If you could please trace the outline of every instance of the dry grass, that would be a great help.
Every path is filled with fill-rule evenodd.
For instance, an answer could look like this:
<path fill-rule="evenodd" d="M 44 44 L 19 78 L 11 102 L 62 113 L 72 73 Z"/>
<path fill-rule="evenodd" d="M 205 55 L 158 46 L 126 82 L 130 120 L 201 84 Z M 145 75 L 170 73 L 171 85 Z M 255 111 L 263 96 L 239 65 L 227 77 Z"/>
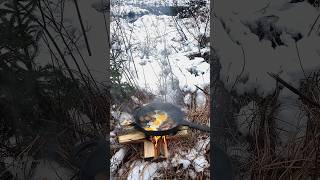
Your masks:
<path fill-rule="evenodd" d="M 250 150 L 249 148 L 250 157 L 246 164 L 239 167 L 242 171 L 240 179 L 245 177 L 251 179 L 283 179 L 287 180 L 306 179 L 316 179 L 320 177 L 320 109 L 305 102 L 301 101 L 300 106 L 301 111 L 307 116 L 307 127 L 303 131 L 303 135 L 302 137 L 290 139 L 280 145 L 278 142 L 278 137 L 270 130 L 277 128 L 275 125 L 277 110 L 280 107 L 276 96 L 264 98 L 263 103 L 259 103 L 255 112 L 259 112 L 255 116 L 251 131 Z M 317 103 L 320 103 L 320 90 L 319 85 L 320 73 L 315 73 L 307 79 L 302 80 L 300 91 Z M 267 102 L 274 102 L 272 103 L 265 103 Z"/>

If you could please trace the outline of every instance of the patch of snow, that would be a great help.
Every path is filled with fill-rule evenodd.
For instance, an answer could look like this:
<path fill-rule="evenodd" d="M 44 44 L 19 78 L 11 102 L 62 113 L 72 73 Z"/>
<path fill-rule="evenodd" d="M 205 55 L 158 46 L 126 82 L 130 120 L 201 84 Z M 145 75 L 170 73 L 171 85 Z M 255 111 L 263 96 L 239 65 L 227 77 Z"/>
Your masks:
<path fill-rule="evenodd" d="M 277 117 L 276 125 L 282 130 L 279 133 L 279 137 L 281 142 L 287 142 L 290 140 L 304 136 L 305 128 L 306 130 L 307 117 L 300 109 L 298 100 L 288 92 L 284 88 L 280 94 L 279 101 L 281 105 L 278 112 Z M 257 116 L 257 109 L 258 109 L 257 105 L 254 101 L 250 101 L 248 105 L 242 107 L 237 115 L 237 121 L 236 121 L 238 128 L 239 132 L 245 135 L 249 134 L 250 125 L 255 119 L 253 118 Z"/>
<path fill-rule="evenodd" d="M 198 156 L 193 162 L 193 165 L 195 169 L 196 172 L 200 172 L 204 171 L 204 169 L 208 168 L 210 166 L 208 162 L 205 158 L 205 157 L 201 155 L 202 156 Z"/>
<path fill-rule="evenodd" d="M 246 135 L 250 133 L 249 131 L 250 125 L 252 121 L 252 118 L 255 117 L 256 109 L 257 111 L 257 106 L 255 102 L 253 101 L 252 101 L 248 103 L 249 104 L 241 108 L 239 113 L 238 113 L 236 117 L 237 117 L 237 121 L 236 121 L 238 128 L 239 132 L 243 134 L 244 135 Z"/>
<path fill-rule="evenodd" d="M 214 47 L 222 65 L 221 76 L 228 89 L 231 89 L 237 80 L 238 76 L 241 75 L 248 78 L 246 82 L 239 82 L 234 88 L 240 93 L 251 91 L 255 88 L 261 93 L 269 93 L 275 88 L 275 80 L 268 76 L 267 72 L 280 73 L 282 77 L 296 85 L 297 76 L 303 77 L 295 45 L 295 40 L 301 33 L 301 39 L 297 43 L 303 67 L 306 73 L 320 67 L 318 62 L 319 56 L 317 52 L 319 48 L 316 44 L 320 44 L 320 38 L 312 33 L 308 38 L 307 35 L 318 14 L 316 9 L 306 2 L 295 3 L 289 5 L 287 1 L 274 1 L 268 6 L 269 1 L 256 1 L 248 0 L 248 4 L 231 0 L 215 3 L 215 11 L 218 17 L 215 25 L 215 42 Z M 271 38 L 272 33 L 269 28 L 272 24 L 273 30 L 281 33 L 280 37 L 286 44 L 272 48 L 270 40 L 265 38 Z M 258 27 L 260 24 L 265 36 L 262 40 L 248 28 L 250 27 Z M 306 12 L 304 16 L 300 16 L 302 12 Z M 263 10 L 264 6 L 268 8 Z M 243 56 L 242 47 L 244 51 Z"/>
<path fill-rule="evenodd" d="M 207 137 L 207 138 L 199 140 L 196 145 L 195 148 L 198 152 L 204 153 L 208 147 L 209 144 L 210 146 L 209 142 L 210 144 L 210 137 Z"/>
<path fill-rule="evenodd" d="M 149 12 L 148 10 L 140 8 L 140 7 L 135 6 L 126 4 L 127 5 L 117 5 L 111 6 L 111 11 L 113 16 L 127 16 L 131 14 L 137 15 L 141 15 L 148 14 Z"/>
<path fill-rule="evenodd" d="M 278 124 L 279 128 L 285 130 L 279 132 L 279 136 L 281 141 L 284 142 L 288 142 L 288 140 L 290 140 L 303 137 L 306 129 L 307 121 L 307 114 L 303 113 L 299 106 L 299 102 L 293 97 L 288 96 L 286 97 L 281 97 L 280 99 L 281 103 L 281 107 L 277 117 L 278 121 L 277 126 Z"/>
<path fill-rule="evenodd" d="M 133 122 L 133 118 L 134 119 L 132 115 L 126 112 L 121 112 L 119 119 L 119 121 L 122 126 L 127 125 Z"/>
<path fill-rule="evenodd" d="M 207 160 L 205 159 L 204 154 L 210 142 L 210 138 L 205 138 L 207 139 L 202 139 L 198 141 L 194 148 L 191 149 L 186 156 L 187 160 L 189 160 L 192 164 L 196 171 L 197 172 L 202 172 L 204 169 L 209 167 L 209 164 Z"/>
<path fill-rule="evenodd" d="M 187 169 L 191 163 L 189 160 L 183 158 L 181 155 L 175 154 L 175 156 L 171 159 L 171 163 L 173 167 L 179 167 L 177 166 L 182 165 L 183 167 L 183 169 Z"/>
<path fill-rule="evenodd" d="M 119 120 L 122 121 L 130 119 L 132 119 L 132 115 L 126 112 L 122 112 L 120 115 Z"/>
<path fill-rule="evenodd" d="M 154 0 L 125 0 L 126 4 L 145 5 L 143 6 L 187 6 L 190 1 L 191 0 L 168 0 L 164 1 Z"/>
<path fill-rule="evenodd" d="M 210 80 L 210 65 L 205 62 L 203 58 L 197 57 L 191 60 L 188 55 L 199 52 L 203 53 L 208 51 L 209 47 L 199 49 L 198 42 L 195 37 L 202 35 L 209 34 L 209 30 L 205 22 L 199 22 L 200 32 L 192 18 L 174 19 L 172 16 L 148 14 L 138 18 L 133 24 L 121 18 L 111 22 L 111 34 L 118 38 L 114 41 L 118 42 L 117 48 L 127 52 L 121 54 L 119 58 L 126 60 L 124 66 L 128 67 L 128 75 L 123 77 L 122 81 L 127 82 L 131 81 L 139 87 L 156 95 L 156 98 L 179 105 L 183 103 L 183 99 L 181 91 L 196 91 L 195 85 L 202 87 L 209 84 Z M 130 38 L 130 49 L 127 49 L 128 43 L 128 38 Z M 123 34 L 130 35 L 125 39 L 119 32 Z"/>
<path fill-rule="evenodd" d="M 65 179 L 69 179 L 73 176 L 74 172 L 71 170 L 63 167 L 56 162 L 54 161 L 44 159 L 36 160 L 29 156 L 23 156 L 22 158 L 16 159 L 12 157 L 5 157 L 4 160 L 5 165 L 9 172 L 18 179 L 26 179 L 43 180 L 41 179 L 55 180 L 60 178 Z M 33 165 L 35 165 L 34 169 L 32 169 Z"/>
<path fill-rule="evenodd" d="M 189 160 L 181 159 L 180 159 L 178 163 L 183 165 L 183 169 L 187 169 L 191 163 Z"/>
<path fill-rule="evenodd" d="M 132 99 L 134 103 L 139 104 L 143 103 L 136 97 L 135 96 L 131 96 L 131 100 Z"/>
<path fill-rule="evenodd" d="M 189 92 L 188 94 L 184 96 L 184 102 L 186 105 L 190 105 L 191 103 L 191 95 Z"/>
<path fill-rule="evenodd" d="M 196 98 L 197 106 L 204 106 L 206 103 L 206 95 L 200 90 L 198 90 L 197 93 Z"/>
<path fill-rule="evenodd" d="M 114 129 L 113 131 L 110 132 L 110 137 L 116 137 L 116 133 Z"/>
<path fill-rule="evenodd" d="M 116 152 L 112 157 L 110 161 L 110 174 L 113 175 L 115 174 L 119 166 L 122 162 L 122 161 L 124 158 L 128 150 L 126 149 L 128 148 L 122 148 Z"/>
<path fill-rule="evenodd" d="M 111 110 L 111 116 L 115 119 L 119 119 L 120 117 L 121 112 L 119 111 L 115 111 Z"/>
<path fill-rule="evenodd" d="M 294 33 L 296 32 L 300 33 L 304 36 L 306 36 L 319 13 L 311 4 L 305 1 L 304 2 L 294 3 L 296 4 L 287 9 L 273 12 L 275 15 L 279 17 L 279 21 L 275 24 L 281 28 L 283 28 L 286 32 L 290 33 L 290 32 Z M 299 16 L 298 14 L 303 14 L 303 16 Z"/>
<path fill-rule="evenodd" d="M 68 169 L 63 167 L 54 161 L 44 160 L 39 160 L 38 163 L 37 167 L 34 170 L 32 179 L 37 180 L 41 180 L 45 179 L 47 180 L 66 179 L 71 179 L 74 174 L 74 172 Z"/>
<path fill-rule="evenodd" d="M 155 163 L 145 162 L 138 160 L 134 162 L 133 162 L 131 166 L 131 169 L 128 175 L 127 180 L 147 180 L 151 179 L 155 176 L 157 175 L 157 170 L 162 167 L 162 164 L 160 163 Z"/>

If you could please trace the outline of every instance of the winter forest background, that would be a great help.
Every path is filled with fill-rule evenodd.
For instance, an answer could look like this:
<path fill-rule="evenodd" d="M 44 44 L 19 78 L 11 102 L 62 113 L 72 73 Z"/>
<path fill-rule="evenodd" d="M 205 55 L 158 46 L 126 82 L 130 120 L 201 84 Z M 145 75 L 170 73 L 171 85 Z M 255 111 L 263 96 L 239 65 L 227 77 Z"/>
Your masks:
<path fill-rule="evenodd" d="M 111 143 L 111 176 L 115 179 L 133 179 L 141 174 L 146 180 L 151 177 L 166 178 L 209 179 L 209 141 L 217 141 L 232 158 L 236 179 L 269 179 L 303 179 L 319 177 L 320 137 L 319 109 L 296 95 L 269 76 L 268 72 L 277 74 L 314 102 L 319 103 L 319 90 L 320 22 L 319 0 L 242 0 L 217 0 L 213 2 L 214 9 L 210 16 L 210 2 L 205 0 L 198 1 L 186 0 L 167 1 L 121 0 L 102 1 L 48 0 L 0 0 L 0 136 L 1 140 L 0 159 L 0 179 L 42 179 L 69 179 L 77 175 L 81 165 L 76 163 L 71 155 L 74 146 L 84 141 L 102 136 Z M 169 161 L 158 163 L 148 163 L 140 158 L 138 147 L 117 145 L 116 137 L 121 131 L 120 122 L 131 119 L 132 108 L 152 101 L 168 101 L 181 107 L 187 114 L 187 118 L 209 126 L 211 112 L 214 118 L 222 120 L 210 125 L 226 129 L 211 138 L 201 132 L 191 131 L 191 138 L 177 144 L 171 143 L 171 149 L 176 149 Z M 210 95 L 214 104 L 219 103 L 219 108 L 210 110 Z M 110 35 L 108 31 L 107 13 L 110 13 Z M 110 136 L 105 134 L 106 128 L 110 128 Z M 110 60 L 106 55 L 110 45 Z M 215 23 L 210 27 L 210 19 Z M 214 38 L 210 43 L 210 33 Z M 111 71 L 108 75 L 108 63 Z M 110 75 L 110 93 L 108 84 Z M 214 81 L 210 83 L 210 75 Z"/>

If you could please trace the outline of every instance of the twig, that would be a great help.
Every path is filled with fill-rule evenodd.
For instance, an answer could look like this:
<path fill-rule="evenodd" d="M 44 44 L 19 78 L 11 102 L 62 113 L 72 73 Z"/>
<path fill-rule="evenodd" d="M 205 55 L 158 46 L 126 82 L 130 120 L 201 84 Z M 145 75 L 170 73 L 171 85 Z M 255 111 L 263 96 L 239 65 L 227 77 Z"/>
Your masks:
<path fill-rule="evenodd" d="M 76 7 L 78 18 L 80 22 L 81 27 L 85 41 L 89 56 L 91 56 L 91 52 L 90 48 L 86 34 L 83 24 L 83 23 L 80 12 L 78 5 L 77 0 L 74 0 L 75 5 Z"/>
<path fill-rule="evenodd" d="M 241 74 L 237 74 L 239 75 L 237 76 L 235 81 L 231 89 L 231 90 L 235 87 L 243 73 L 246 65 L 246 58 L 243 46 L 241 44 L 237 43 L 241 48 L 243 56 L 243 64 L 242 69 L 240 73 Z"/>
<path fill-rule="evenodd" d="M 318 20 L 320 16 L 320 13 L 315 20 L 309 31 L 307 35 L 307 37 L 309 37 L 313 29 L 316 24 L 316 23 Z"/>
<path fill-rule="evenodd" d="M 266 5 L 266 6 L 254 12 L 257 12 L 262 11 L 262 14 L 264 14 L 269 7 L 273 0 L 270 0 Z"/>
<path fill-rule="evenodd" d="M 320 108 L 320 105 L 312 100 L 308 98 L 308 97 L 303 94 L 298 90 L 286 82 L 277 75 L 272 73 L 268 73 L 270 72 L 267 73 L 273 78 L 279 82 L 294 93 L 296 94 L 303 99 L 307 101 L 311 104 L 319 108 Z"/>
<path fill-rule="evenodd" d="M 204 93 L 209 96 L 209 93 L 208 93 L 203 89 L 196 85 L 195 86 Z"/>
<path fill-rule="evenodd" d="M 19 3 L 16 3 L 24 10 L 25 10 L 28 15 L 31 18 L 37 22 L 37 24 L 41 26 L 45 31 L 45 32 L 48 36 L 51 41 L 55 47 L 63 62 L 66 67 L 69 74 L 73 81 L 76 82 L 76 80 L 74 76 L 71 71 L 71 69 L 68 64 L 63 54 L 55 40 L 52 36 L 48 30 L 45 25 L 46 23 L 47 22 L 43 22 L 44 24 L 41 23 L 37 18 L 33 16 L 31 12 L 24 7 L 24 6 Z M 39 7 L 40 5 L 40 0 L 39 2 Z M 42 11 L 41 7 L 40 10 L 41 11 Z"/>
<path fill-rule="evenodd" d="M 307 78 L 306 74 L 302 65 L 302 63 L 300 55 L 297 44 L 296 40 L 295 42 L 295 46 L 297 53 L 298 58 L 300 65 L 300 66 L 305 77 L 307 80 Z"/>

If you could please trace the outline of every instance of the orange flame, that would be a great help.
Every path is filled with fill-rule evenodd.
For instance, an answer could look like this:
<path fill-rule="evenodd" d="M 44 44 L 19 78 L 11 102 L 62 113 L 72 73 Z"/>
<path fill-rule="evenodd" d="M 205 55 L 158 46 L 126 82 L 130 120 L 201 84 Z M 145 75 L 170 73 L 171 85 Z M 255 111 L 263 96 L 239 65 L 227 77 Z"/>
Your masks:
<path fill-rule="evenodd" d="M 158 111 L 155 115 L 155 120 L 151 123 L 150 127 L 144 128 L 147 130 L 152 130 L 150 131 L 157 130 L 158 130 L 158 128 L 162 123 L 162 122 L 166 121 L 168 117 L 166 113 L 158 113 Z M 155 146 L 156 148 L 157 146 L 158 140 L 163 136 L 153 136 L 155 137 L 151 137 L 153 138 L 151 139 Z M 164 136 L 163 138 L 165 138 Z"/>

